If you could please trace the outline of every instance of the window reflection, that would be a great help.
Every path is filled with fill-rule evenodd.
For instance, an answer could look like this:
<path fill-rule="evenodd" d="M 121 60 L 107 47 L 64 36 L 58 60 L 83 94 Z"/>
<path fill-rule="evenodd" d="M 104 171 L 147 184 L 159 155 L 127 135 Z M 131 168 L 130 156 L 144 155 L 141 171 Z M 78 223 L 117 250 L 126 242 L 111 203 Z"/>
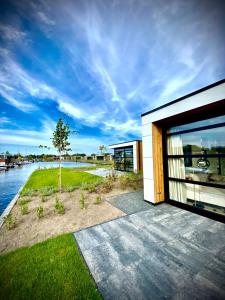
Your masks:
<path fill-rule="evenodd" d="M 224 189 L 222 189 L 194 184 L 176 182 L 171 180 L 169 183 L 169 187 L 170 199 L 201 209 L 203 209 L 221 214 L 225 214 L 225 194 Z"/>
<path fill-rule="evenodd" d="M 196 124 L 200 126 L 204 124 L 213 124 L 212 128 L 197 130 L 184 133 L 167 134 L 168 173 L 169 181 L 169 193 L 170 199 L 200 208 L 225 214 L 225 127 L 221 122 L 225 120 L 225 116 L 221 117 L 202 121 L 191 124 L 183 125 L 187 128 L 195 128 Z M 220 123 L 216 128 L 212 122 L 212 121 Z M 169 129 L 170 132 L 178 128 Z"/>
<path fill-rule="evenodd" d="M 225 121 L 225 116 L 220 116 L 218 117 L 212 118 L 205 120 L 195 122 L 187 124 L 181 125 L 174 127 L 168 129 L 167 133 L 172 133 L 181 131 L 186 130 L 202 127 L 217 124 L 224 123 Z"/>
<path fill-rule="evenodd" d="M 115 149 L 114 148 L 114 153 L 115 169 L 123 171 L 133 171 L 133 148 L 132 146 L 130 147 Z"/>
<path fill-rule="evenodd" d="M 225 127 L 216 128 L 189 133 L 173 135 L 168 137 L 168 142 L 171 146 L 168 149 L 168 155 L 176 155 L 178 151 L 177 147 L 179 147 L 179 152 L 183 152 L 183 154 L 225 154 Z"/>

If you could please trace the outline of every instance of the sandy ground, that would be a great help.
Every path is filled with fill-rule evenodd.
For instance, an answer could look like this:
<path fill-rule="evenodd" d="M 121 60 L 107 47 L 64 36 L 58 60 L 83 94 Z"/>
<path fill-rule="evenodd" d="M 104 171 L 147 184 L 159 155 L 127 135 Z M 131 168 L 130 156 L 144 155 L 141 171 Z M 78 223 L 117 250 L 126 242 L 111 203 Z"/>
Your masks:
<path fill-rule="evenodd" d="M 65 208 L 65 215 L 60 215 L 55 212 L 54 205 L 57 194 L 46 197 L 46 202 L 41 202 L 41 198 L 37 196 L 28 198 L 32 200 L 28 203 L 29 213 L 26 215 L 21 215 L 20 207 L 17 202 L 12 210 L 12 214 L 16 219 L 16 227 L 8 231 L 4 223 L 0 231 L 0 252 L 7 252 L 22 246 L 29 246 L 57 235 L 64 233 L 71 232 L 110 220 L 126 215 L 122 211 L 116 208 L 107 202 L 106 198 L 116 195 L 130 192 L 130 190 L 121 190 L 115 187 L 112 191 L 106 194 L 101 194 L 102 199 L 102 203 L 97 205 L 94 204 L 97 194 L 95 193 L 89 193 L 85 191 L 82 191 L 85 196 L 85 209 L 81 209 L 79 203 L 81 190 L 77 190 L 71 193 L 62 193 L 60 196 Z M 36 208 L 41 205 L 44 209 L 44 217 L 39 220 L 36 214 Z"/>

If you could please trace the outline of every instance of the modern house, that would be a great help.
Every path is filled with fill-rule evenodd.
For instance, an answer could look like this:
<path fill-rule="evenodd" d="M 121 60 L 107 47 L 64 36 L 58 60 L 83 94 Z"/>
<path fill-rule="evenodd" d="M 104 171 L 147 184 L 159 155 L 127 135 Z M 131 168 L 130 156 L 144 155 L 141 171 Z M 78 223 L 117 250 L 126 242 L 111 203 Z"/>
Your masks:
<path fill-rule="evenodd" d="M 93 160 L 94 159 L 93 156 L 89 155 L 85 155 L 83 158 L 83 160 Z"/>
<path fill-rule="evenodd" d="M 225 80 L 220 81 L 142 114 L 143 167 L 144 183 L 144 199 L 154 204 L 165 201 L 190 210 L 215 217 L 224 218 L 225 212 Z"/>
<path fill-rule="evenodd" d="M 138 172 L 142 170 L 142 141 L 138 140 L 133 140 L 135 141 L 124 142 L 122 143 L 109 145 L 109 149 L 114 149 L 114 158 L 115 168 L 116 170 L 125 171 L 129 171 Z"/>

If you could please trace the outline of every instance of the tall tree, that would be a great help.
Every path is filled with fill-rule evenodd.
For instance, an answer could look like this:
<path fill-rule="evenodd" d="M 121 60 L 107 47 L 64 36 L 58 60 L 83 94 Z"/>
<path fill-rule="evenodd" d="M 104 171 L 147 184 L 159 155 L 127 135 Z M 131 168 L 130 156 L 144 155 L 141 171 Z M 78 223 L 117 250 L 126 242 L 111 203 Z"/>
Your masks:
<path fill-rule="evenodd" d="M 70 133 L 70 129 L 68 124 L 65 124 L 61 118 L 60 117 L 57 123 L 55 131 L 53 133 L 52 143 L 57 150 L 59 154 L 59 191 L 63 190 L 62 189 L 62 180 L 61 165 L 62 155 L 67 151 L 68 151 L 72 150 L 67 147 L 71 144 L 68 141 L 68 140 Z"/>

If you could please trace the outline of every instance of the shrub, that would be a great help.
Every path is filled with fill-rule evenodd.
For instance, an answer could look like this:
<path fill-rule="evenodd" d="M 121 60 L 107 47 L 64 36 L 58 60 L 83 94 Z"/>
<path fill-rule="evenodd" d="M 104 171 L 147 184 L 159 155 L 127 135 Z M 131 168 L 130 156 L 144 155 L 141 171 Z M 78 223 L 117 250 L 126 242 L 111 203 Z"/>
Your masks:
<path fill-rule="evenodd" d="M 125 190 L 128 186 L 129 181 L 127 176 L 125 175 L 123 175 L 119 177 L 119 185 L 122 190 Z"/>
<path fill-rule="evenodd" d="M 102 200 L 103 199 L 99 196 L 101 195 L 98 195 L 95 200 L 94 204 L 99 205 L 97 204 L 101 204 Z"/>
<path fill-rule="evenodd" d="M 116 170 L 111 170 L 109 175 L 107 177 L 110 181 L 115 182 L 117 180 L 118 176 L 115 171 Z"/>
<path fill-rule="evenodd" d="M 24 204 L 20 206 L 21 214 L 24 215 L 28 214 L 29 210 L 28 212 L 28 204 L 26 204 L 28 203 Z"/>
<path fill-rule="evenodd" d="M 55 203 L 54 205 L 55 211 L 59 214 L 64 214 L 65 212 L 65 208 L 62 202 L 56 197 Z"/>
<path fill-rule="evenodd" d="M 83 193 L 81 193 L 80 196 L 80 200 L 79 201 L 80 205 L 80 209 L 84 209 L 85 207 L 85 197 Z"/>
<path fill-rule="evenodd" d="M 99 187 L 102 192 L 106 193 L 112 190 L 113 186 L 113 182 L 111 178 L 112 177 L 106 177 L 102 183 L 101 183 Z"/>
<path fill-rule="evenodd" d="M 119 184 L 120 188 L 124 190 L 125 189 L 130 187 L 130 188 L 134 189 L 134 190 L 143 188 L 143 178 L 141 173 L 128 173 L 128 174 L 120 176 L 119 179 Z"/>
<path fill-rule="evenodd" d="M 16 218 L 14 217 L 13 216 L 10 212 L 5 218 L 4 216 L 5 223 L 8 230 L 9 230 L 13 229 L 16 225 Z"/>
<path fill-rule="evenodd" d="M 37 216 L 39 219 L 43 217 L 44 215 L 44 208 L 42 206 L 38 206 L 40 207 L 37 207 L 36 212 Z"/>

